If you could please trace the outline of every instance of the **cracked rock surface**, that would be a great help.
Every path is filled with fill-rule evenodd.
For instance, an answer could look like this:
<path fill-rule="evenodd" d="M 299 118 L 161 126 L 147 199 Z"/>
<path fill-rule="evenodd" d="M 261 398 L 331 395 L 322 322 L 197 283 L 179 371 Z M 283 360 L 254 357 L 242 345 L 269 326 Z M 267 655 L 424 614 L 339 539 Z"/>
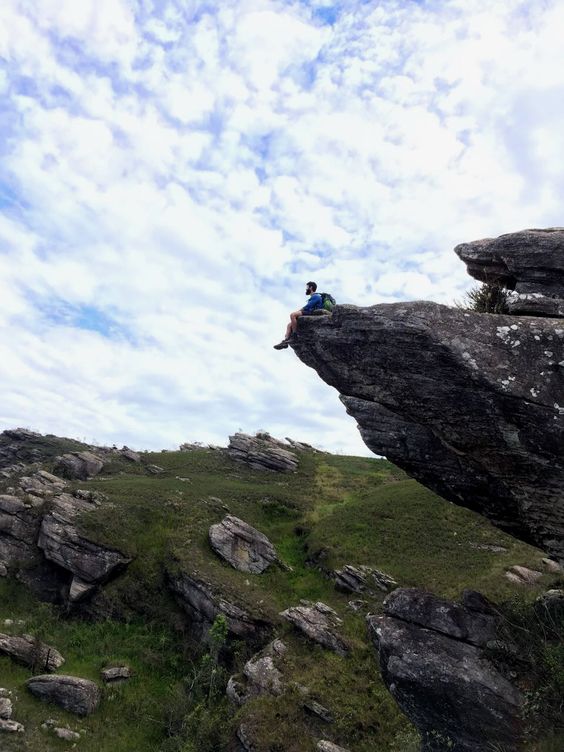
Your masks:
<path fill-rule="evenodd" d="M 232 515 L 228 515 L 219 523 L 211 526 L 209 530 L 209 538 L 211 546 L 215 552 L 237 570 L 254 574 L 259 574 L 266 570 L 271 564 L 277 561 L 277 555 L 273 545 L 265 535 L 244 521 Z"/>
<path fill-rule="evenodd" d="M 82 716 L 89 715 L 95 711 L 100 701 L 101 694 L 97 684 L 89 680 L 77 677 L 65 675 L 49 675 L 32 676 L 26 683 L 28 690 L 35 696 L 43 700 L 53 702 L 68 711 Z"/>
<path fill-rule="evenodd" d="M 266 434 L 261 436 L 252 436 L 241 433 L 237 433 L 229 437 L 228 455 L 235 460 L 244 463 L 257 470 L 268 470 L 280 472 L 294 472 L 298 466 L 298 457 L 289 445 L 275 439 Z"/>
<path fill-rule="evenodd" d="M 341 622 L 334 610 L 322 602 L 312 603 L 303 600 L 301 605 L 288 608 L 279 614 L 309 638 L 326 648 L 332 650 L 342 656 L 348 655 L 349 647 L 337 630 Z"/>
<path fill-rule="evenodd" d="M 399 589 L 390 594 L 384 602 L 384 617 L 369 616 L 368 624 L 378 651 L 383 679 L 391 694 L 422 735 L 424 752 L 438 752 L 447 749 L 457 752 L 487 752 L 497 745 L 510 752 L 520 750 L 522 696 L 518 689 L 505 679 L 485 656 L 483 646 L 495 634 L 496 618 L 492 605 L 478 593 L 466 590 L 462 604 L 454 603 L 416 589 Z"/>

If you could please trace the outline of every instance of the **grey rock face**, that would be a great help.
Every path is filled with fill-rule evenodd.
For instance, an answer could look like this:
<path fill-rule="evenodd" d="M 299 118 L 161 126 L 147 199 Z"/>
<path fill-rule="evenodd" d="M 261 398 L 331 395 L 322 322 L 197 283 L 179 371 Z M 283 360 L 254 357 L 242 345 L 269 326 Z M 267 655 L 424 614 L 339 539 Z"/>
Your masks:
<path fill-rule="evenodd" d="M 536 570 L 532 570 L 526 567 L 518 565 L 514 565 L 507 571 L 505 575 L 507 579 L 515 584 L 522 585 L 534 585 L 543 577 L 542 573 Z"/>
<path fill-rule="evenodd" d="M 47 499 L 58 493 L 62 492 L 65 488 L 66 484 L 64 480 L 54 475 L 43 470 L 40 470 L 30 476 L 21 477 L 18 484 L 20 491 L 24 494 L 41 499 Z"/>
<path fill-rule="evenodd" d="M 0 561 L 8 571 L 11 567 L 32 565 L 38 557 L 36 542 L 41 520 L 36 508 L 32 505 L 13 495 L 0 495 Z"/>
<path fill-rule="evenodd" d="M 259 437 L 237 433 L 229 437 L 228 455 L 233 459 L 246 464 L 255 470 L 269 470 L 281 472 L 294 472 L 298 466 L 298 457 L 288 446 L 267 435 Z"/>
<path fill-rule="evenodd" d="M 7 697 L 0 697 L 0 719 L 7 719 L 11 718 L 13 710 L 11 698 Z"/>
<path fill-rule="evenodd" d="M 16 661 L 34 670 L 39 670 L 51 672 L 57 670 L 64 662 L 63 656 L 54 648 L 36 639 L 30 635 L 15 636 L 15 635 L 0 634 L 0 653 L 7 655 Z"/>
<path fill-rule="evenodd" d="M 558 559 L 564 559 L 564 366 L 564 325 L 559 320 L 471 313 L 432 303 L 420 302 L 378 305 L 367 308 L 341 305 L 327 318 L 302 317 L 291 346 L 302 361 L 316 370 L 323 380 L 338 389 L 349 414 L 356 418 L 363 440 L 375 453 L 386 456 L 416 479 L 449 500 L 485 515 L 497 526 L 522 539 L 545 549 Z"/>
<path fill-rule="evenodd" d="M 395 700 L 421 733 L 425 752 L 451 749 L 455 752 L 487 752 L 497 744 L 510 752 L 516 752 L 520 748 L 522 696 L 485 657 L 481 646 L 490 631 L 490 625 L 477 618 L 480 613 L 417 590 L 396 590 L 385 600 L 383 617 L 369 617 L 368 624 L 379 652 L 380 664 L 385 683 Z"/>
<path fill-rule="evenodd" d="M 92 681 L 78 677 L 62 675 L 39 675 L 26 680 L 26 686 L 33 695 L 43 700 L 53 702 L 68 711 L 82 716 L 89 715 L 95 711 L 100 701 L 100 691 L 98 686 Z"/>
<path fill-rule="evenodd" d="M 268 694 L 276 696 L 281 694 L 284 688 L 283 675 L 275 663 L 283 657 L 287 650 L 286 645 L 278 639 L 270 643 L 266 648 L 255 655 L 245 664 L 240 682 L 234 675 L 230 678 L 226 692 L 229 698 L 238 705 L 242 705 L 251 699 L 260 695 Z"/>
<path fill-rule="evenodd" d="M 168 583 L 177 600 L 190 619 L 193 632 L 197 637 L 204 637 L 218 615 L 222 614 L 226 620 L 229 632 L 234 636 L 247 640 L 261 640 L 271 626 L 266 619 L 253 616 L 243 609 L 225 599 L 212 585 L 201 578 L 195 573 L 189 574 L 185 572 L 176 573 L 168 572 L 167 577 Z"/>
<path fill-rule="evenodd" d="M 470 275 L 481 281 L 491 283 L 500 283 L 517 294 L 510 296 L 510 310 L 514 313 L 530 315 L 564 316 L 564 228 L 549 228 L 547 229 L 532 229 L 502 235 L 497 238 L 485 239 L 458 245 L 454 250 L 466 264 Z"/>
<path fill-rule="evenodd" d="M 54 466 L 55 472 L 66 478 L 71 479 L 85 480 L 96 475 L 102 470 L 104 463 L 101 458 L 89 451 L 82 451 L 65 454 L 57 458 Z"/>
<path fill-rule="evenodd" d="M 384 592 L 388 592 L 399 585 L 391 576 L 379 570 L 366 566 L 361 566 L 357 567 L 350 565 L 346 565 L 334 572 L 335 583 L 335 587 L 339 590 L 350 593 L 359 593 L 374 594 L 375 590 Z"/>
<path fill-rule="evenodd" d="M 349 646 L 336 630 L 341 622 L 334 610 L 322 602 L 312 603 L 303 601 L 301 605 L 289 608 L 279 614 L 308 637 L 322 646 L 334 651 L 340 655 L 345 656 L 349 650 Z"/>
<path fill-rule="evenodd" d="M 259 574 L 266 570 L 271 564 L 277 561 L 277 556 L 273 545 L 266 536 L 242 520 L 232 515 L 228 515 L 219 523 L 211 526 L 209 530 L 209 538 L 211 546 L 218 555 L 239 571 L 255 574 Z"/>
<path fill-rule="evenodd" d="M 38 546 L 43 550 L 45 557 L 72 573 L 77 580 L 71 587 L 72 598 L 78 598 L 91 586 L 105 581 L 115 570 L 128 564 L 130 560 L 118 551 L 101 545 L 89 540 L 82 535 L 74 524 L 75 519 L 78 514 L 92 510 L 94 504 L 66 494 L 62 494 L 54 499 L 50 512 L 43 517 L 38 538 Z"/>

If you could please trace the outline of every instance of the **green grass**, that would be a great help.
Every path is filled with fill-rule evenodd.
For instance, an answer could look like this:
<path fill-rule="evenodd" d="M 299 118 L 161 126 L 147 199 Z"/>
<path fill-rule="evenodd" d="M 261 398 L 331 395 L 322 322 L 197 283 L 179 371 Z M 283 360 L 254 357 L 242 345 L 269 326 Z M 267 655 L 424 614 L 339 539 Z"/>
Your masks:
<path fill-rule="evenodd" d="M 14 749 L 47 752 L 68 746 L 41 730 L 41 721 L 53 716 L 88 731 L 79 744 L 82 752 L 190 752 L 221 751 L 224 736 L 242 720 L 253 730 L 258 752 L 306 752 L 313 749 L 311 738 L 331 738 L 354 752 L 396 752 L 412 742 L 414 733 L 380 680 L 374 649 L 367 639 L 364 616 L 347 608 L 351 597 L 336 591 L 326 572 L 347 563 L 372 565 L 393 575 L 400 585 L 425 587 L 448 597 L 457 597 L 465 586 L 479 589 L 491 598 L 504 600 L 517 589 L 504 579 L 504 572 L 512 563 L 538 567 L 542 553 L 503 534 L 478 515 L 440 499 L 385 460 L 303 452 L 297 473 L 284 475 L 251 470 L 228 459 L 223 452 L 205 450 L 143 454 L 143 465 L 132 465 L 118 456 L 99 478 L 88 482 L 87 487 L 107 494 L 109 500 L 79 521 L 84 532 L 92 539 L 120 549 L 133 559 L 126 571 L 103 588 L 104 608 L 119 619 L 97 622 L 63 618 L 55 608 L 36 603 L 19 585 L 0 581 L 0 618 L 25 618 L 27 630 L 56 646 L 68 660 L 62 670 L 96 680 L 104 664 L 126 662 L 136 671 L 134 680 L 105 692 L 101 707 L 90 719 L 78 719 L 30 697 L 22 686 L 29 672 L 0 658 L 0 682 L 18 693 L 14 717 L 28 727 L 25 737 L 10 741 Z M 314 698 L 331 709 L 336 719 L 330 728 L 309 717 L 291 691 L 278 699 L 264 698 L 250 703 L 237 713 L 216 698 L 211 704 L 185 691 L 197 661 L 181 612 L 166 589 L 164 571 L 173 564 L 206 578 L 225 598 L 271 620 L 290 648 L 285 667 L 288 681 L 306 685 Z M 213 554 L 208 543 L 208 529 L 228 512 L 242 518 L 269 536 L 290 572 L 274 567 L 259 577 L 235 571 Z M 277 615 L 303 598 L 328 602 L 343 619 L 342 632 L 353 650 L 343 659 L 306 641 Z M 551 582 L 547 576 L 537 587 L 519 593 L 528 601 Z M 484 544 L 505 546 L 508 551 L 496 554 L 473 547 Z M 156 476 L 147 475 L 145 463 L 159 464 L 165 472 Z M 233 659 L 233 672 L 239 670 L 247 654 L 241 649 Z M 381 611 L 382 595 L 366 604 L 373 613 Z"/>

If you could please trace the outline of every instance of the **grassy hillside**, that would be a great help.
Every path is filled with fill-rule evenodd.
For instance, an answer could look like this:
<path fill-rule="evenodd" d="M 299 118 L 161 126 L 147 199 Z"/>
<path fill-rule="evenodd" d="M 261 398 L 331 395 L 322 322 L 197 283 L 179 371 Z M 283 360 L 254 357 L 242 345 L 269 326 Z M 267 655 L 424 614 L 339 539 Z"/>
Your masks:
<path fill-rule="evenodd" d="M 402 585 L 423 587 L 452 598 L 467 586 L 499 601 L 515 595 L 530 600 L 552 583 L 547 575 L 538 586 L 524 591 L 509 583 L 502 574 L 512 563 L 538 568 L 543 554 L 493 528 L 484 518 L 442 500 L 384 460 L 303 452 L 298 473 L 287 475 L 255 471 L 231 461 L 223 452 L 204 450 L 147 454 L 145 458 L 165 471 L 156 477 L 118 457 L 102 478 L 89 481 L 87 487 L 107 493 L 110 501 L 81 519 L 81 526 L 96 540 L 117 547 L 134 559 L 125 573 L 105 587 L 102 607 L 115 617 L 98 622 L 68 617 L 56 608 L 35 602 L 18 583 L 0 580 L 0 630 L 21 632 L 23 626 L 2 627 L 4 619 L 24 619 L 26 630 L 55 646 L 68 659 L 62 671 L 98 680 L 101 667 L 125 662 L 135 670 L 134 678 L 121 686 L 106 689 L 100 709 L 88 719 L 79 719 L 29 697 L 22 685 L 30 672 L 0 657 L 0 684 L 16 693 L 13 718 L 25 724 L 27 733 L 14 738 L 3 735 L 1 749 L 49 752 L 70 746 L 40 727 L 47 718 L 56 718 L 85 733 L 78 744 L 82 752 L 200 752 L 226 750 L 236 728 L 243 721 L 257 743 L 257 752 L 314 752 L 313 737 L 331 739 L 354 752 L 406 752 L 415 737 L 379 677 L 375 653 L 365 634 L 365 611 L 379 612 L 382 598 L 372 599 L 363 612 L 353 612 L 347 605 L 352 596 L 337 592 L 324 572 L 349 564 L 370 564 L 390 574 Z M 285 680 L 309 687 L 311 697 L 331 710 L 335 721 L 329 725 L 307 714 L 293 690 L 278 698 L 262 698 L 234 711 L 224 699 L 224 681 L 249 658 L 244 645 L 232 646 L 229 670 L 218 667 L 213 681 L 180 611 L 164 585 L 164 568 L 173 562 L 213 583 L 225 597 L 274 622 L 274 632 L 290 646 L 284 661 Z M 208 545 L 208 527 L 230 512 L 266 533 L 291 571 L 273 568 L 258 577 L 235 571 L 217 558 Z M 277 614 L 302 599 L 321 600 L 335 608 L 343 620 L 342 633 L 352 646 L 351 656 L 342 658 L 304 641 Z"/>

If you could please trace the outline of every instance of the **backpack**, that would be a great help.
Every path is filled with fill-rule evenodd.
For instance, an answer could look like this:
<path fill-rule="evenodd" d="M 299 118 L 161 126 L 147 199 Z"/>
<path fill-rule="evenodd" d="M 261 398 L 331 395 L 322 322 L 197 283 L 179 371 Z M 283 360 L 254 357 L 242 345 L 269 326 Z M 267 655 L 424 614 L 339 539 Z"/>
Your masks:
<path fill-rule="evenodd" d="M 336 304 L 335 300 L 331 294 L 325 292 L 321 293 L 322 303 L 322 308 L 330 312 L 331 312 Z"/>

